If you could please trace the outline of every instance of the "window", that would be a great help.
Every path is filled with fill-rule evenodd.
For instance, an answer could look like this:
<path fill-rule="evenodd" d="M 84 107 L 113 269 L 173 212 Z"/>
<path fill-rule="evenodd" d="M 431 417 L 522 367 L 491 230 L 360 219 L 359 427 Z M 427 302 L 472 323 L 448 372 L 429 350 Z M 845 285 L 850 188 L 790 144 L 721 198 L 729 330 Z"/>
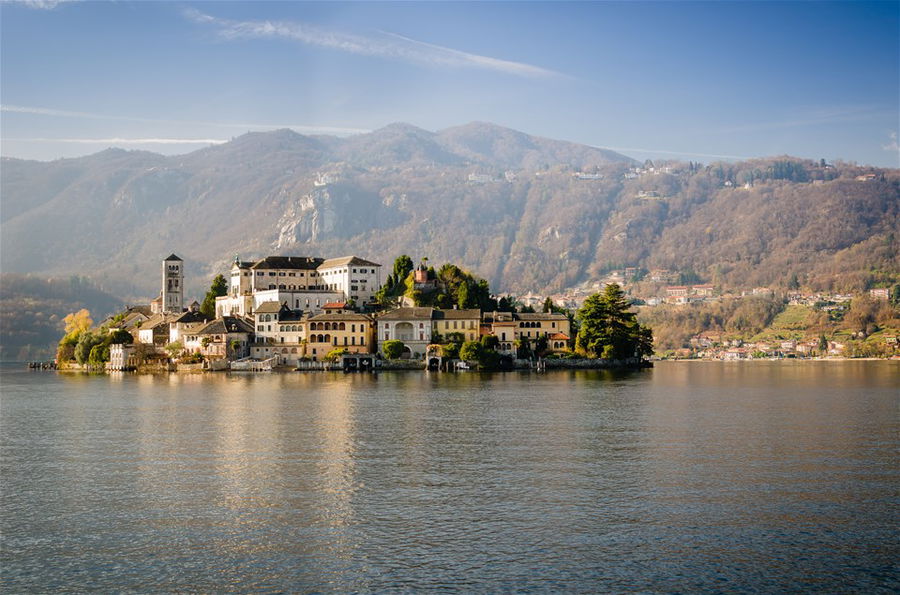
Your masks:
<path fill-rule="evenodd" d="M 269 276 L 273 276 L 272 277 L 276 276 L 276 272 L 269 272 Z"/>

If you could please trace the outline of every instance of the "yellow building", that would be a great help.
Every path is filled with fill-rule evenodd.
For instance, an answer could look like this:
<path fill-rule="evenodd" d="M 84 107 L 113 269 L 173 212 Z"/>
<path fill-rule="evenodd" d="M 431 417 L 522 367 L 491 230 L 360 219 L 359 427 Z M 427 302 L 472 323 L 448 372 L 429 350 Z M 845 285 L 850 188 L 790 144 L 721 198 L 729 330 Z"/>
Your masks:
<path fill-rule="evenodd" d="M 432 311 L 432 337 L 439 334 L 445 342 L 451 333 L 461 333 L 466 341 L 474 341 L 480 339 L 481 309 L 465 309 L 439 310 Z"/>
<path fill-rule="evenodd" d="M 316 361 L 320 361 L 332 350 L 341 348 L 345 349 L 350 353 L 375 353 L 375 337 L 374 320 L 369 316 L 342 309 L 344 304 L 327 304 L 323 307 L 325 313 L 307 318 L 304 325 L 307 342 L 306 349 L 306 356 Z"/>
<path fill-rule="evenodd" d="M 550 313 L 524 313 L 493 312 L 484 314 L 483 321 L 483 332 L 487 334 L 493 334 L 500 340 L 499 351 L 506 354 L 514 354 L 516 350 L 516 343 L 524 338 L 532 343 L 540 337 L 546 337 L 548 349 L 556 351 L 567 351 L 571 334 L 571 327 L 568 317 L 562 314 Z"/>

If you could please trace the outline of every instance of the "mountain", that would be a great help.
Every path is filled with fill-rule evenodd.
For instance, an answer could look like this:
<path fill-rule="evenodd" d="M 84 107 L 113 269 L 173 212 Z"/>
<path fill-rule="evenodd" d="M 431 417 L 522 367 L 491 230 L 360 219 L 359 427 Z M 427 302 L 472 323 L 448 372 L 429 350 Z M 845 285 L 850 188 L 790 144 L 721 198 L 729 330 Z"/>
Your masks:
<path fill-rule="evenodd" d="M 897 238 L 900 172 L 782 157 L 704 166 L 692 163 L 641 164 L 612 151 L 533 136 L 491 124 L 473 123 L 435 132 L 400 123 L 348 138 L 301 135 L 289 130 L 250 133 L 223 144 L 177 156 L 111 149 L 84 158 L 39 162 L 3 158 L 0 180 L 0 266 L 4 272 L 65 276 L 84 275 L 125 299 L 147 299 L 157 294 L 160 260 L 173 251 L 186 260 L 188 295 L 202 296 L 213 274 L 226 270 L 235 255 L 248 259 L 273 254 L 337 256 L 354 253 L 389 266 L 399 253 L 459 264 L 488 279 L 495 290 L 514 293 L 558 291 L 625 266 L 672 269 L 688 280 L 713 282 L 724 287 L 784 285 L 795 278 L 808 287 L 855 289 L 897 281 L 899 271 Z"/>

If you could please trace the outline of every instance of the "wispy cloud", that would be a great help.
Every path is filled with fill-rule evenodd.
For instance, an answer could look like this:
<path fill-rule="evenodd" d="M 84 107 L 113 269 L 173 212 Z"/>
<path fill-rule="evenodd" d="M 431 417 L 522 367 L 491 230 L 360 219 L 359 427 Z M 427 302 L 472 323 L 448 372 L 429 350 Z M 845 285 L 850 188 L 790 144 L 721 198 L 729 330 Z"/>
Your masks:
<path fill-rule="evenodd" d="M 281 21 L 234 21 L 218 18 L 189 8 L 185 13 L 186 17 L 197 23 L 216 27 L 219 35 L 228 40 L 243 39 L 278 38 L 354 54 L 387 58 L 434 67 L 471 68 L 495 71 L 511 75 L 536 78 L 565 76 L 557 72 L 526 63 L 500 59 L 466 52 L 420 41 L 390 32 L 379 31 L 377 36 L 361 35 L 326 29 L 305 23 Z"/>
<path fill-rule="evenodd" d="M 203 145 L 218 144 L 229 142 L 224 139 L 195 139 L 173 138 L 97 138 L 93 139 L 81 138 L 14 138 L 4 137 L 2 141 L 21 142 L 78 144 L 95 145 L 185 145 L 201 144 Z"/>
<path fill-rule="evenodd" d="M 52 10 L 56 8 L 60 5 L 74 1 L 75 0 L 2 0 L 2 3 L 16 4 L 38 10 Z"/>
<path fill-rule="evenodd" d="M 891 131 L 888 136 L 889 136 L 889 142 L 882 146 L 882 150 L 894 152 L 900 151 L 900 144 L 898 144 L 898 133 L 895 131 Z"/>
<path fill-rule="evenodd" d="M 11 105 L 0 105 L 0 112 L 45 116 L 134 122 L 163 124 L 206 126 L 235 129 L 250 130 L 270 130 L 288 128 L 304 134 L 323 134 L 346 135 L 369 132 L 369 129 L 346 127 L 324 126 L 300 124 L 280 124 L 236 123 L 180 120 L 158 119 L 104 114 L 39 107 Z"/>

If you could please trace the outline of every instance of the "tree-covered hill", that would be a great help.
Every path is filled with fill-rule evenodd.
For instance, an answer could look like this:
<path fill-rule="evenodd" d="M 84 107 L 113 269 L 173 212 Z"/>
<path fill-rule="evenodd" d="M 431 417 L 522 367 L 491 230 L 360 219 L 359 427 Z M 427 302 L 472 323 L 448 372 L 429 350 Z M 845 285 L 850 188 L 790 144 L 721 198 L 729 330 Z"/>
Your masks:
<path fill-rule="evenodd" d="M 174 157 L 110 149 L 88 157 L 44 163 L 3 159 L 1 187 L 0 262 L 3 272 L 88 276 L 120 296 L 152 298 L 157 292 L 159 260 L 173 251 L 186 260 L 188 295 L 199 298 L 214 274 L 224 271 L 237 253 L 243 260 L 273 254 L 337 256 L 354 253 L 387 265 L 402 252 L 426 256 L 437 262 L 455 262 L 485 279 L 499 292 L 556 292 L 624 267 L 671 269 L 687 279 L 732 288 L 798 283 L 813 289 L 860 290 L 875 284 L 893 284 L 900 272 L 896 231 L 900 226 L 900 171 L 782 157 L 734 163 L 639 163 L 610 151 L 536 137 L 490 124 L 474 123 L 433 133 L 403 123 L 349 138 L 303 136 L 288 130 L 247 134 L 225 144 Z"/>
<path fill-rule="evenodd" d="M 43 359 L 53 359 L 55 346 L 62 334 L 64 317 L 83 308 L 89 310 L 96 322 L 122 307 L 122 301 L 97 288 L 86 278 L 75 276 L 65 279 L 51 279 L 15 274 L 1 274 L 0 279 L 0 361 L 19 361 Z"/>

